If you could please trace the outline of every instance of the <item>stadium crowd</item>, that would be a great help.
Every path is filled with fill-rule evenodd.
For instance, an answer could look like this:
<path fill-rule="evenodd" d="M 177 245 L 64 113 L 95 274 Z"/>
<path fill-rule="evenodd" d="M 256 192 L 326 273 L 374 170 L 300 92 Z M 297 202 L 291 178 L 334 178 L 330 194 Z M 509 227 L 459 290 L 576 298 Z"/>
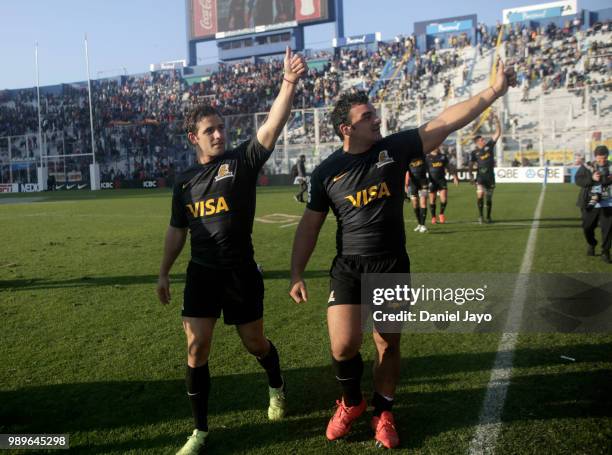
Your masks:
<path fill-rule="evenodd" d="M 170 164 L 179 169 L 189 164 L 188 149 L 182 134 L 181 118 L 193 103 L 207 101 L 236 123 L 230 130 L 234 132 L 233 143 L 254 132 L 255 124 L 241 124 L 231 116 L 267 111 L 276 93 L 281 63 L 278 59 L 254 63 L 220 64 L 219 70 L 200 82 L 189 84 L 177 70 L 164 71 L 92 81 L 92 88 L 96 149 L 104 175 L 145 176 L 151 178 L 169 173 Z M 316 57 L 329 59 L 323 67 L 313 68 L 298 88 L 294 103 L 296 109 L 329 106 L 343 89 L 352 86 L 369 91 L 376 99 L 390 89 L 392 99 L 400 101 L 396 109 L 414 109 L 417 102 L 424 104 L 440 102 L 431 96 L 430 88 L 442 82 L 445 98 L 453 90 L 450 71 L 462 66 L 463 83 L 468 84 L 468 69 L 462 58 L 462 48 L 472 45 L 465 35 L 448 37 L 449 48 L 440 50 L 435 46 L 426 52 L 418 53 L 415 35 L 378 43 L 375 47 L 346 47 L 337 49 L 335 53 L 319 52 Z M 523 91 L 523 101 L 529 101 L 529 90 L 540 84 L 544 93 L 562 88 L 581 89 L 588 83 L 596 90 L 612 90 L 612 60 L 609 23 L 599 23 L 579 32 L 580 23 L 575 21 L 561 28 L 551 24 L 543 28 L 520 26 L 504 31 L 505 58 L 514 63 Z M 90 149 L 88 98 L 85 86 L 65 84 L 55 95 L 47 92 L 41 96 L 42 128 L 50 154 L 79 153 Z M 38 118 L 35 88 L 0 92 L 0 137 L 32 135 L 29 141 L 36 141 Z M 475 44 L 481 52 L 496 45 L 501 25 L 489 28 L 479 23 Z M 293 143 L 302 143 L 313 132 L 303 117 L 289 123 L 301 131 L 288 138 Z M 13 144 L 19 158 L 33 156 L 34 144 Z M 320 132 L 320 142 L 335 142 L 333 130 L 325 125 Z M 391 129 L 398 124 L 398 112 L 391 112 L 387 126 Z"/>

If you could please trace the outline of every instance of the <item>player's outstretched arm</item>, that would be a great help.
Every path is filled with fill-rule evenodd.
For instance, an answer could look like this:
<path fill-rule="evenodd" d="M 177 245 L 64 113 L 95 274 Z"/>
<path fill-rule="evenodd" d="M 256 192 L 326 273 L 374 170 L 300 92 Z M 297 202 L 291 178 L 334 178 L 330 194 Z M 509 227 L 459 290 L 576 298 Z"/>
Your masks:
<path fill-rule="evenodd" d="M 162 304 L 168 304 L 171 298 L 170 289 L 169 273 L 175 261 L 180 254 L 186 241 L 188 228 L 177 228 L 173 226 L 169 226 L 166 235 L 164 245 L 164 251 L 160 269 L 156 291 L 159 299 Z"/>
<path fill-rule="evenodd" d="M 306 72 L 308 68 L 304 58 L 298 54 L 292 54 L 291 48 L 287 47 L 284 62 L 284 73 L 280 91 L 272 105 L 267 119 L 257 132 L 257 138 L 260 144 L 269 150 L 273 149 L 286 123 L 290 113 L 298 81 Z"/>
<path fill-rule="evenodd" d="M 498 141 L 502 133 L 502 129 L 501 124 L 499 117 L 496 113 L 492 113 L 495 125 L 495 131 L 493 137 L 492 135 L 492 139 L 495 143 L 496 142 Z"/>
<path fill-rule="evenodd" d="M 484 111 L 498 98 L 504 95 L 507 91 L 509 86 L 516 86 L 516 75 L 512 68 L 505 69 L 503 62 L 500 60 L 498 63 L 498 68 L 495 80 L 491 86 L 469 99 L 445 109 L 438 117 L 420 127 L 419 132 L 423 146 L 423 151 L 428 152 L 439 146 L 446 138 L 451 133 L 462 128 L 478 117 Z"/>
<path fill-rule="evenodd" d="M 315 247 L 317 241 L 318 235 L 325 220 L 327 213 L 314 211 L 306 208 L 301 220 L 296 230 L 292 251 L 291 264 L 291 274 L 290 295 L 297 304 L 308 300 L 306 285 L 303 279 L 303 274 L 309 259 Z"/>

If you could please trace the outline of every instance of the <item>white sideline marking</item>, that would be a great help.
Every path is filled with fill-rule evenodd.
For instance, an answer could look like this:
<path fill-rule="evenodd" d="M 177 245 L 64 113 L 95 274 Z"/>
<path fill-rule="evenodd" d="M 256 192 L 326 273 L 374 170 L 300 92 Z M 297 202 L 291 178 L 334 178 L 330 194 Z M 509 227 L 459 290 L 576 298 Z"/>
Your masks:
<path fill-rule="evenodd" d="M 274 213 L 266 215 L 260 217 L 256 217 L 255 220 L 256 221 L 267 224 L 276 224 L 287 223 L 291 222 L 292 223 L 297 224 L 296 220 L 298 220 L 302 217 L 298 215 L 294 215 L 279 213 Z M 286 227 L 285 225 L 280 227 Z"/>
<path fill-rule="evenodd" d="M 476 430 L 468 451 L 470 455 L 494 454 L 497 440 L 502 425 L 500 420 L 511 378 L 514 351 L 518 337 L 518 333 L 509 333 L 505 332 L 502 335 L 492 369 L 491 374 Z M 506 328 L 511 327 L 517 327 L 520 322 L 526 297 L 526 292 L 528 277 L 532 265 L 538 228 L 545 194 L 545 186 L 543 186 L 535 209 L 533 222 L 530 231 L 518 278 L 516 283 L 506 324 Z"/>
<path fill-rule="evenodd" d="M 297 223 L 299 222 L 294 222 L 292 223 L 280 226 L 280 228 L 285 228 L 299 224 Z"/>
<path fill-rule="evenodd" d="M 40 213 L 4 216 L 0 216 L 0 220 L 9 219 L 15 219 L 25 217 L 59 217 L 64 218 L 68 217 L 72 218 L 76 217 L 81 218 L 120 218 L 124 219 L 133 218 L 166 218 L 166 215 L 146 214 L 138 215 L 140 214 L 132 214 L 128 215 L 124 214 L 77 214 L 61 212 L 63 213 L 52 212 L 38 212 Z"/>
<path fill-rule="evenodd" d="M 25 197 L 21 198 L 13 197 L 4 197 L 0 198 L 0 205 L 17 204 L 28 204 L 30 203 L 43 201 L 47 198 L 43 197 Z"/>

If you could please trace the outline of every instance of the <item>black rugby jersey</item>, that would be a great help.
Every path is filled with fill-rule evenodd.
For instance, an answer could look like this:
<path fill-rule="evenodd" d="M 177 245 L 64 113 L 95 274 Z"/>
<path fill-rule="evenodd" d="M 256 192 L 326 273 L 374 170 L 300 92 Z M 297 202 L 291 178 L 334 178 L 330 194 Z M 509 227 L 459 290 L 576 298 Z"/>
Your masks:
<path fill-rule="evenodd" d="M 449 163 L 448 158 L 444 155 L 440 153 L 434 155 L 430 153 L 426 157 L 429 175 L 431 180 L 440 181 L 446 181 L 445 172 L 447 167 Z"/>
<path fill-rule="evenodd" d="M 408 171 L 410 175 L 410 180 L 413 184 L 417 184 L 417 182 L 422 182 L 427 179 L 427 167 L 425 159 L 423 156 L 419 156 L 419 157 L 412 159 L 409 163 Z"/>
<path fill-rule="evenodd" d="M 194 261 L 204 265 L 216 267 L 233 267 L 253 257 L 253 248 L 251 238 L 256 202 L 256 183 L 259 171 L 271 153 L 254 138 L 204 164 L 196 164 L 188 169 L 179 176 L 174 187 L 170 225 L 179 228 L 189 228 L 191 235 L 191 254 Z"/>
<path fill-rule="evenodd" d="M 471 162 L 476 162 L 478 167 L 478 173 L 482 174 L 485 173 L 493 173 L 495 164 L 494 149 L 495 145 L 495 141 L 489 140 L 484 147 L 472 151 L 470 159 Z"/>
<path fill-rule="evenodd" d="M 390 135 L 374 144 L 368 151 L 357 155 L 346 153 L 341 149 L 334 152 L 313 171 L 310 181 L 307 206 L 311 211 L 326 212 L 331 208 L 337 219 L 337 232 L 336 237 L 337 251 L 339 255 L 359 255 L 398 254 L 405 250 L 405 238 L 403 214 L 404 188 L 404 178 L 409 162 L 415 158 L 424 159 L 421 140 L 417 128 Z"/>

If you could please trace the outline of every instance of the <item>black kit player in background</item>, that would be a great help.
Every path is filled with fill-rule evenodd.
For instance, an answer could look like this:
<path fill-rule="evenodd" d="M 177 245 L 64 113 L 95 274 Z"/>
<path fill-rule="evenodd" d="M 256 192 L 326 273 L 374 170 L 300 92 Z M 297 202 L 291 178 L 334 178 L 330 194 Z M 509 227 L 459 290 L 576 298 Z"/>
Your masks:
<path fill-rule="evenodd" d="M 337 219 L 337 254 L 330 271 L 330 294 L 328 300 L 327 319 L 333 365 L 343 398 L 337 401 L 337 410 L 327 425 L 326 436 L 331 441 L 348 435 L 352 424 L 367 408 L 361 390 L 361 379 L 364 367 L 360 352 L 363 339 L 360 300 L 361 273 L 410 273 L 410 263 L 406 252 L 403 208 L 405 175 L 410 161 L 439 146 L 449 134 L 467 125 L 507 91 L 508 87 L 517 85 L 513 69 L 506 71 L 500 61 L 494 84 L 468 100 L 445 109 L 438 117 L 416 129 L 403 131 L 382 138 L 380 130 L 381 120 L 364 92 L 343 94 L 337 102 L 332 114 L 333 128 L 344 144 L 314 170 L 311 176 L 307 206 L 296 231 L 292 253 L 290 294 L 296 303 L 307 301 L 308 295 L 303 275 L 307 263 L 315 247 L 318 235 L 330 209 Z M 391 448 L 400 444 L 391 408 L 400 374 L 400 333 L 379 332 L 375 324 L 373 335 L 376 351 L 373 374 L 374 384 L 372 426 L 376 443 Z"/>
<path fill-rule="evenodd" d="M 492 113 L 496 127 L 494 134 L 488 142 L 480 135 L 475 136 L 473 140 L 477 148 L 471 153 L 470 162 L 470 175 L 474 175 L 472 173 L 475 164 L 477 175 L 475 180 L 472 176 L 471 183 L 476 184 L 477 202 L 479 213 L 478 223 L 483 224 L 483 211 L 484 199 L 486 195 L 487 215 L 486 222 L 491 224 L 492 220 L 491 215 L 493 194 L 495 187 L 495 175 L 494 171 L 495 165 L 495 155 L 494 153 L 495 145 L 501 135 L 501 124 L 499 118 L 496 114 Z"/>
<path fill-rule="evenodd" d="M 267 416 L 272 420 L 283 418 L 285 408 L 284 385 L 281 375 L 278 352 L 272 343 L 263 335 L 263 280 L 255 262 L 251 236 L 255 210 L 256 182 L 259 171 L 270 155 L 289 116 L 298 80 L 308 70 L 304 59 L 287 48 L 280 91 L 271 108 L 267 119 L 257 132 L 256 137 L 231 150 L 225 150 L 224 120 L 213 107 L 201 106 L 193 108 L 184 121 L 188 139 L 195 148 L 198 162 L 179 177 L 174 187 L 170 225 L 167 231 L 157 287 L 158 298 L 164 305 L 170 302 L 170 287 L 169 272 L 185 243 L 188 231 L 191 231 L 191 260 L 187 270 L 182 313 L 183 326 L 187 340 L 187 388 L 196 427 L 185 445 L 178 453 L 182 455 L 200 453 L 204 448 L 208 432 L 207 414 L 210 377 L 208 362 L 214 326 L 222 311 L 225 323 L 235 325 L 246 350 L 255 356 L 268 375 L 270 402 Z"/>
<path fill-rule="evenodd" d="M 435 224 L 438 222 L 442 224 L 446 223 L 445 211 L 447 204 L 447 197 L 448 193 L 446 177 L 447 170 L 453 177 L 454 184 L 458 185 L 459 181 L 457 176 L 456 169 L 451 169 L 449 163 L 448 157 L 440 152 L 440 148 L 436 148 L 429 153 L 426 158 L 429 176 L 429 202 L 432 219 L 430 223 Z M 436 197 L 438 193 L 440 197 L 440 212 L 439 217 L 436 217 Z"/>
<path fill-rule="evenodd" d="M 306 173 L 305 162 L 306 158 L 305 155 L 301 154 L 295 166 L 295 170 L 296 174 L 295 177 L 295 181 L 300 185 L 300 189 L 296 195 L 294 195 L 294 200 L 298 202 L 305 203 L 304 197 L 303 197 L 307 190 L 307 181 L 308 181 Z"/>
<path fill-rule="evenodd" d="M 408 162 L 408 171 L 406 172 L 405 191 L 409 198 L 417 220 L 417 225 L 414 230 L 415 232 L 426 233 L 427 229 L 425 224 L 427 215 L 427 193 L 428 189 L 427 166 L 424 157 L 418 157 Z"/>

